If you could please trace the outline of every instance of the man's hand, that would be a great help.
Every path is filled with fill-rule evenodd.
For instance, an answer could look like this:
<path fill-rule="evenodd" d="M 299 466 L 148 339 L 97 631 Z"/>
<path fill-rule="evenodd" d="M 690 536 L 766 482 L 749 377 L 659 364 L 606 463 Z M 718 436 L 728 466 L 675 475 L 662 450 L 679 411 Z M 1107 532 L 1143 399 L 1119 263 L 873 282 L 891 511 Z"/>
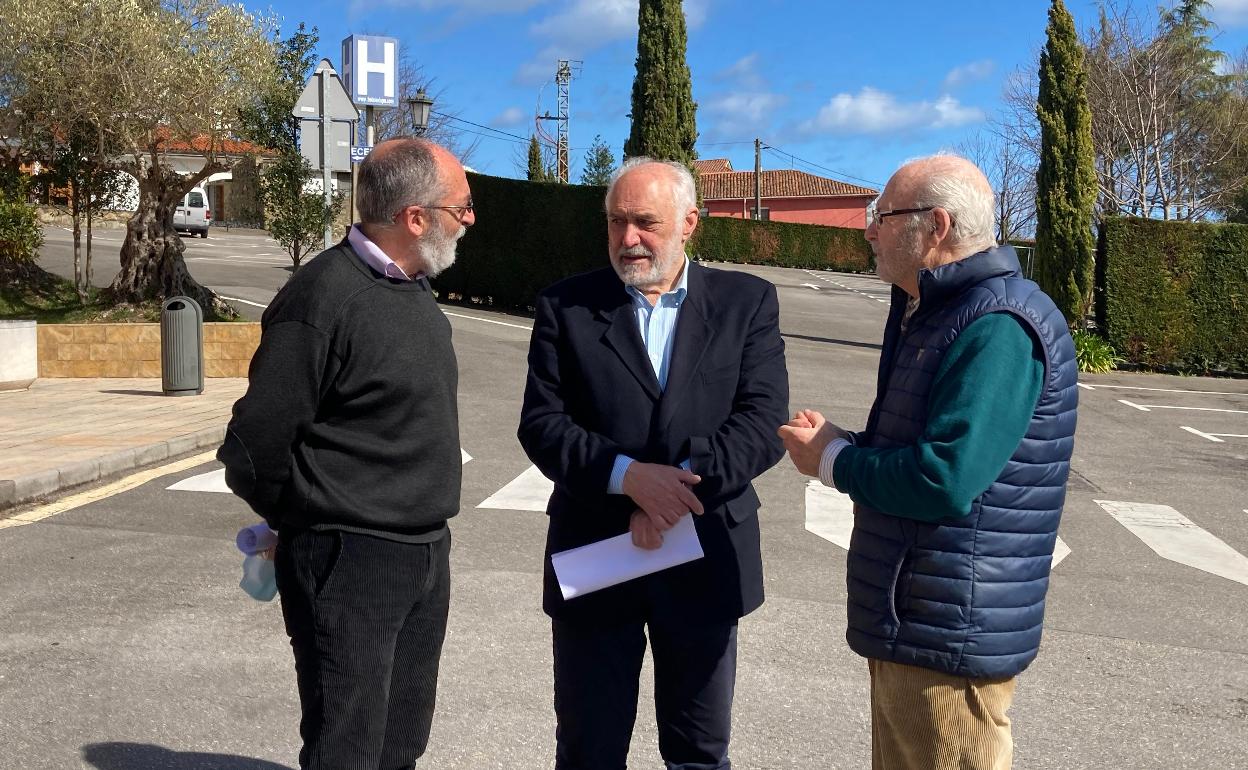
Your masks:
<path fill-rule="evenodd" d="M 829 443 L 838 437 L 848 439 L 848 432 L 828 421 L 819 412 L 811 410 L 803 410 L 795 414 L 791 421 L 778 429 L 778 433 L 796 468 L 803 474 L 817 477 L 822 453 Z"/>
<path fill-rule="evenodd" d="M 622 491 L 634 501 L 650 518 L 651 522 L 658 531 L 662 532 L 675 525 L 681 515 L 691 512 L 701 515 L 704 511 L 702 504 L 690 488 L 701 481 L 701 477 L 678 467 L 639 462 L 633 462 L 628 468 L 622 483 Z"/>
<path fill-rule="evenodd" d="M 650 517 L 644 510 L 638 509 L 630 516 L 630 531 L 633 543 L 636 547 L 648 550 L 655 550 L 663 545 L 663 534 L 653 524 Z"/>

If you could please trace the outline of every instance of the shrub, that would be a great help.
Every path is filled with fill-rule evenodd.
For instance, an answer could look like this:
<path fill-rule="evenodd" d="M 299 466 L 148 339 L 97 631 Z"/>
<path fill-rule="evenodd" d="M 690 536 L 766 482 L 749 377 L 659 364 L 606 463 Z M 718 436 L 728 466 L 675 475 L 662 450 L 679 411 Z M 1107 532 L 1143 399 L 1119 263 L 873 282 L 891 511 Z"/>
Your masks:
<path fill-rule="evenodd" d="M 722 217 L 708 217 L 701 220 L 690 243 L 690 251 L 700 259 L 785 267 L 833 270 L 845 272 L 868 272 L 874 269 L 873 254 L 861 230 L 845 228 L 770 221 L 760 221 Z"/>
<path fill-rule="evenodd" d="M 1072 334 L 1079 371 L 1094 373 L 1103 373 L 1111 371 L 1124 361 L 1115 351 L 1112 345 L 1102 338 L 1091 331 L 1078 330 Z"/>
<path fill-rule="evenodd" d="M 35 208 L 25 203 L 25 196 L 21 194 L 14 195 L 0 194 L 0 258 L 13 262 L 34 263 L 43 239 Z"/>
<path fill-rule="evenodd" d="M 1243 322 L 1248 310 L 1248 226 L 1240 225 L 1163 221 L 1133 218 L 1111 218 L 1102 223 L 1098 247 L 1097 304 L 1098 327 L 1105 330 L 1107 340 L 1126 360 L 1150 368 L 1198 372 L 1221 371 L 1248 372 L 1248 323 Z"/>

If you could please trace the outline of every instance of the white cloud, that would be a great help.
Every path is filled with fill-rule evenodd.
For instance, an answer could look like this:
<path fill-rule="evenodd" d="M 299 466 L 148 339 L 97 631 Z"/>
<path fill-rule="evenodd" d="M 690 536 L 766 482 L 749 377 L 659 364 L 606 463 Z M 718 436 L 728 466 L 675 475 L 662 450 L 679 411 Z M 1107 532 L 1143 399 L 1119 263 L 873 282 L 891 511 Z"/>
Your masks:
<path fill-rule="evenodd" d="M 503 128 L 514 127 L 521 125 L 527 121 L 527 114 L 520 107 L 512 107 L 508 107 L 489 121 L 491 126 Z"/>
<path fill-rule="evenodd" d="M 784 95 L 765 92 L 735 92 L 711 97 L 702 101 L 699 105 L 699 110 L 704 111 L 717 119 L 717 123 L 730 122 L 755 129 L 768 123 L 771 116 L 788 102 L 788 98 Z"/>
<path fill-rule="evenodd" d="M 639 0 L 563 0 L 560 8 L 529 26 L 530 34 L 546 45 L 532 60 L 520 66 L 515 77 L 516 82 L 530 85 L 544 82 L 552 77 L 556 62 L 560 58 L 576 59 L 611 42 L 636 37 Z M 695 29 L 705 21 L 710 0 L 684 0 L 684 10 L 688 28 Z M 419 0 L 426 2 L 442 2 L 445 0 Z"/>
<path fill-rule="evenodd" d="M 454 11 L 461 15 L 466 14 L 479 15 L 521 13 L 548 0 L 352 0 L 348 12 L 353 16 L 373 10 L 379 7 L 408 8 L 424 11 L 433 11 L 443 9 Z"/>
<path fill-rule="evenodd" d="M 1211 0 L 1212 11 L 1211 16 L 1212 20 L 1223 28 L 1248 25 L 1248 0 Z"/>
<path fill-rule="evenodd" d="M 804 122 L 798 127 L 803 133 L 874 134 L 895 131 L 947 128 L 982 121 L 985 117 L 982 109 L 962 105 L 955 97 L 944 95 L 933 101 L 901 102 L 894 95 L 869 87 L 863 87 L 858 94 L 840 93 L 833 97 L 814 118 Z"/>
<path fill-rule="evenodd" d="M 986 59 L 972 62 L 953 68 L 945 77 L 943 87 L 947 90 L 954 89 L 964 84 L 984 79 L 991 75 L 995 70 L 995 62 Z"/>
<path fill-rule="evenodd" d="M 714 74 L 711 78 L 718 82 L 727 82 L 742 88 L 759 89 L 764 86 L 764 81 L 758 71 L 759 54 L 755 53 L 750 53 L 726 68 Z"/>

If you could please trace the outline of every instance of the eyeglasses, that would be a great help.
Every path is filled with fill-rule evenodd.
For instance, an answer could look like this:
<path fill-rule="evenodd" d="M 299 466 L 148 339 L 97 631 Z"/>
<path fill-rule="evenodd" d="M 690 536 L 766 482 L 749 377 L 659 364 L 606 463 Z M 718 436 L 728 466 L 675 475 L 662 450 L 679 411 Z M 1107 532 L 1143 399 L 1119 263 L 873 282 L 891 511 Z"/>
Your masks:
<path fill-rule="evenodd" d="M 442 210 L 460 213 L 452 215 L 461 223 L 465 215 L 469 212 L 474 212 L 475 208 L 474 203 L 470 202 L 464 205 L 432 206 L 428 206 L 416 204 L 405 206 L 395 213 L 396 218 L 405 211 L 410 208 L 416 208 L 434 210 Z"/>
<path fill-rule="evenodd" d="M 895 209 L 887 211 L 879 211 L 873 207 L 869 207 L 867 211 L 868 225 L 874 224 L 878 227 L 883 225 L 883 221 L 886 217 L 926 212 L 934 210 L 935 206 L 913 208 Z"/>

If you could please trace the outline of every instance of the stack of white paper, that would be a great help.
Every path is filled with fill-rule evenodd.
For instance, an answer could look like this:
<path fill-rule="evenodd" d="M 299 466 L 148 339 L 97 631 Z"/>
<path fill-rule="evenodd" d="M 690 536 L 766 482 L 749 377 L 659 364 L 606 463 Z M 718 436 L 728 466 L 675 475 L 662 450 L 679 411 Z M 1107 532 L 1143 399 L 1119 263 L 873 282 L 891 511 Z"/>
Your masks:
<path fill-rule="evenodd" d="M 665 532 L 662 546 L 654 551 L 636 547 L 628 533 L 558 553 L 552 554 L 552 562 L 564 598 L 569 599 L 655 572 L 702 558 L 704 554 L 696 533 L 692 513 L 680 518 L 677 524 Z"/>

